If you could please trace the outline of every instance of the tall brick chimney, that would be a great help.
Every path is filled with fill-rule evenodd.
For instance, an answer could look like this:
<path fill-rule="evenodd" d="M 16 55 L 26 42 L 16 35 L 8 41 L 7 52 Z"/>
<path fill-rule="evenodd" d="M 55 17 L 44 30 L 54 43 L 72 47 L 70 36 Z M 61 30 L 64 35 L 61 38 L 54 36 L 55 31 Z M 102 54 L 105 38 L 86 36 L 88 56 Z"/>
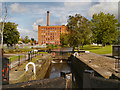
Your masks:
<path fill-rule="evenodd" d="M 49 11 L 47 11 L 47 26 L 49 26 Z"/>

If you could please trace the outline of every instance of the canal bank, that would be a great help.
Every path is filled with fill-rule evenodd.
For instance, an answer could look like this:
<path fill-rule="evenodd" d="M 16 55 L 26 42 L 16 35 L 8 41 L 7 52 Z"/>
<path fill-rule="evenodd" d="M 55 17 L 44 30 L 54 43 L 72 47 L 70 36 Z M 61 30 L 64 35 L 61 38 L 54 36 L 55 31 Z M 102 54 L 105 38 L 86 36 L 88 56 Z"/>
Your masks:
<path fill-rule="evenodd" d="M 56 52 L 58 53 L 53 56 L 52 57 L 51 64 L 49 63 L 50 66 L 47 66 L 49 70 L 45 69 L 47 73 L 46 74 L 44 78 L 45 79 L 37 80 L 37 82 L 41 82 L 42 80 L 42 83 L 35 84 L 34 85 L 32 80 L 31 82 L 22 88 L 27 87 L 29 87 L 42 88 L 43 86 L 47 88 L 47 85 L 50 85 L 51 89 L 53 87 L 58 87 L 60 88 L 63 83 L 65 87 L 63 88 L 66 88 L 67 84 L 66 85 L 67 79 L 71 78 L 69 76 L 68 78 L 60 77 L 67 73 L 72 73 L 72 86 L 70 83 L 69 86 L 71 85 L 73 89 L 74 88 L 88 88 L 93 89 L 95 90 L 99 88 L 99 90 L 103 90 L 103 88 L 111 88 L 120 89 L 120 81 L 114 78 L 112 75 L 115 70 L 114 69 L 114 59 L 110 58 L 100 55 L 87 52 L 88 53 L 76 53 L 76 55 L 75 57 L 73 53 L 70 57 L 66 55 L 67 50 L 66 52 L 60 50 L 60 52 L 58 51 Z M 71 52 L 67 53 L 70 54 L 70 53 Z M 52 52 L 51 55 L 53 55 Z M 54 52 L 56 53 L 55 50 Z"/>
<path fill-rule="evenodd" d="M 116 77 L 112 75 L 115 71 L 114 63 L 114 59 L 106 57 L 101 55 L 90 53 L 81 53 L 75 56 L 73 55 L 72 54 L 70 58 L 72 62 L 71 65 L 73 77 L 73 82 L 77 82 L 76 83 L 79 88 L 90 88 L 90 89 L 94 88 L 94 90 L 97 90 L 99 87 L 99 90 L 102 90 L 104 88 L 110 88 L 119 90 L 120 88 L 120 81 L 117 79 L 114 78 Z"/>
<path fill-rule="evenodd" d="M 31 65 L 28 66 L 28 71 L 25 70 L 25 67 L 27 63 L 30 63 L 28 62 L 27 62 L 23 64 L 22 65 L 12 69 L 11 71 L 10 69 L 10 75 L 9 84 L 17 83 L 22 82 L 26 82 L 32 80 L 37 80 L 44 79 L 45 76 L 50 64 L 51 64 L 52 58 L 50 54 L 43 54 L 45 55 L 42 54 L 38 56 L 32 59 L 34 60 L 30 61 L 35 63 L 36 73 L 36 74 L 34 77 L 33 66 Z"/>

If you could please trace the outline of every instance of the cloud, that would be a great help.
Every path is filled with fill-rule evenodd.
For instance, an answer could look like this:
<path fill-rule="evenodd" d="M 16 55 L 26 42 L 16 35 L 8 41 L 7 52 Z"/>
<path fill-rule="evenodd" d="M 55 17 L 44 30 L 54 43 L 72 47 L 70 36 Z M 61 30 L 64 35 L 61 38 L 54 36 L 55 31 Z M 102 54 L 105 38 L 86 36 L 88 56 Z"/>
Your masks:
<path fill-rule="evenodd" d="M 117 19 L 118 15 L 118 3 L 116 2 L 100 2 L 100 3 L 91 7 L 88 11 L 88 17 L 91 18 L 93 14 L 98 13 L 101 11 L 105 13 L 107 13 L 114 14 L 116 17 Z"/>
<path fill-rule="evenodd" d="M 35 32 L 35 31 L 22 28 L 19 27 L 17 28 L 20 33 L 20 35 L 23 39 L 26 35 L 27 37 L 28 35 L 29 39 L 34 38 L 36 41 L 38 37 L 37 36 L 37 32 Z"/>
<path fill-rule="evenodd" d="M 15 13 L 22 12 L 27 12 L 28 10 L 28 8 L 24 7 L 26 6 L 21 5 L 18 3 L 14 3 L 10 5 L 11 12 L 17 12 Z"/>
<path fill-rule="evenodd" d="M 38 25 L 43 25 L 44 21 L 44 19 L 42 18 L 40 19 L 35 21 L 33 25 L 32 26 L 32 27 L 34 31 L 38 31 Z"/>
<path fill-rule="evenodd" d="M 62 18 L 58 18 L 60 19 L 55 21 L 55 25 L 65 25 L 67 21 L 67 18 L 64 16 L 60 17 Z"/>
<path fill-rule="evenodd" d="M 28 0 L 30 1 L 26 0 L 0 0 L 0 2 L 9 2 L 7 1 L 12 2 L 95 2 L 99 1 L 104 2 L 118 2 L 120 0 Z"/>
<path fill-rule="evenodd" d="M 91 4 L 93 2 L 64 2 L 64 6 L 68 8 L 74 9 L 75 8 L 78 7 L 79 8 L 84 6 L 85 7 Z M 73 7 L 74 7 L 74 8 L 73 8 Z"/>

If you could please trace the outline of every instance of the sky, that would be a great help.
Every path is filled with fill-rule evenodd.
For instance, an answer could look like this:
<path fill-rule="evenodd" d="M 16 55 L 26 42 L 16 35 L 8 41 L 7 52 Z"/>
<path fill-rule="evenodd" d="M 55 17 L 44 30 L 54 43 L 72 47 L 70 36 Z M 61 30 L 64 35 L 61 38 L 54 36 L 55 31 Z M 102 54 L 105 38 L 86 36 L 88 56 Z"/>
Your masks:
<path fill-rule="evenodd" d="M 50 20 L 49 22 L 51 26 L 54 25 L 66 25 L 67 23 L 68 16 L 70 15 L 74 16 L 76 14 L 80 14 L 90 20 L 91 19 L 93 14 L 98 13 L 101 11 L 105 13 L 107 13 L 114 14 L 117 19 L 118 17 L 118 0 L 114 1 L 110 0 L 102 0 L 102 3 L 101 0 L 89 0 L 85 1 L 81 0 L 80 3 L 78 0 L 73 2 L 74 1 L 70 2 L 66 0 L 60 0 L 63 2 L 58 2 L 55 0 L 53 1 L 55 2 L 47 2 L 47 0 L 39 2 L 40 1 L 36 0 L 33 2 L 32 0 L 28 2 L 27 1 L 29 0 L 20 1 L 10 0 L 6 0 L 6 3 L 8 8 L 8 12 L 7 21 L 14 22 L 17 24 L 18 24 L 18 31 L 20 32 L 20 36 L 23 38 L 26 36 L 30 37 L 28 38 L 33 38 L 36 40 L 38 40 L 38 25 L 45 26 L 47 25 L 47 11 L 51 12 L 50 13 L 49 16 Z M 4 8 L 5 0 L 2 4 L 3 15 L 4 17 Z M 1 7 L 1 3 L 0 5 Z M 24 2 L 25 1 L 27 2 Z"/>

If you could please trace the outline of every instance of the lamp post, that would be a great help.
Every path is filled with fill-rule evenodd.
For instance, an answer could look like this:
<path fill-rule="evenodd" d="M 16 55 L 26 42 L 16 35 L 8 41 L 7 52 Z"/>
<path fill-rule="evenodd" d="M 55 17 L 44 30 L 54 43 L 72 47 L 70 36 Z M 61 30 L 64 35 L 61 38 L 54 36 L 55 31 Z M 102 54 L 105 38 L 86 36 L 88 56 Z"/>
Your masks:
<path fill-rule="evenodd" d="M 120 38 L 118 33 L 118 72 L 119 70 L 119 64 L 120 54 L 120 50 L 119 46 L 120 42 L 119 44 L 120 40 L 119 41 Z M 120 30 L 120 27 L 118 27 L 118 32 L 119 30 L 120 32 L 119 28 Z"/>
<path fill-rule="evenodd" d="M 80 24 L 79 26 L 80 22 L 78 19 L 77 24 L 79 30 Z M 79 52 L 79 43 L 78 45 L 78 48 L 77 48 Z"/>

